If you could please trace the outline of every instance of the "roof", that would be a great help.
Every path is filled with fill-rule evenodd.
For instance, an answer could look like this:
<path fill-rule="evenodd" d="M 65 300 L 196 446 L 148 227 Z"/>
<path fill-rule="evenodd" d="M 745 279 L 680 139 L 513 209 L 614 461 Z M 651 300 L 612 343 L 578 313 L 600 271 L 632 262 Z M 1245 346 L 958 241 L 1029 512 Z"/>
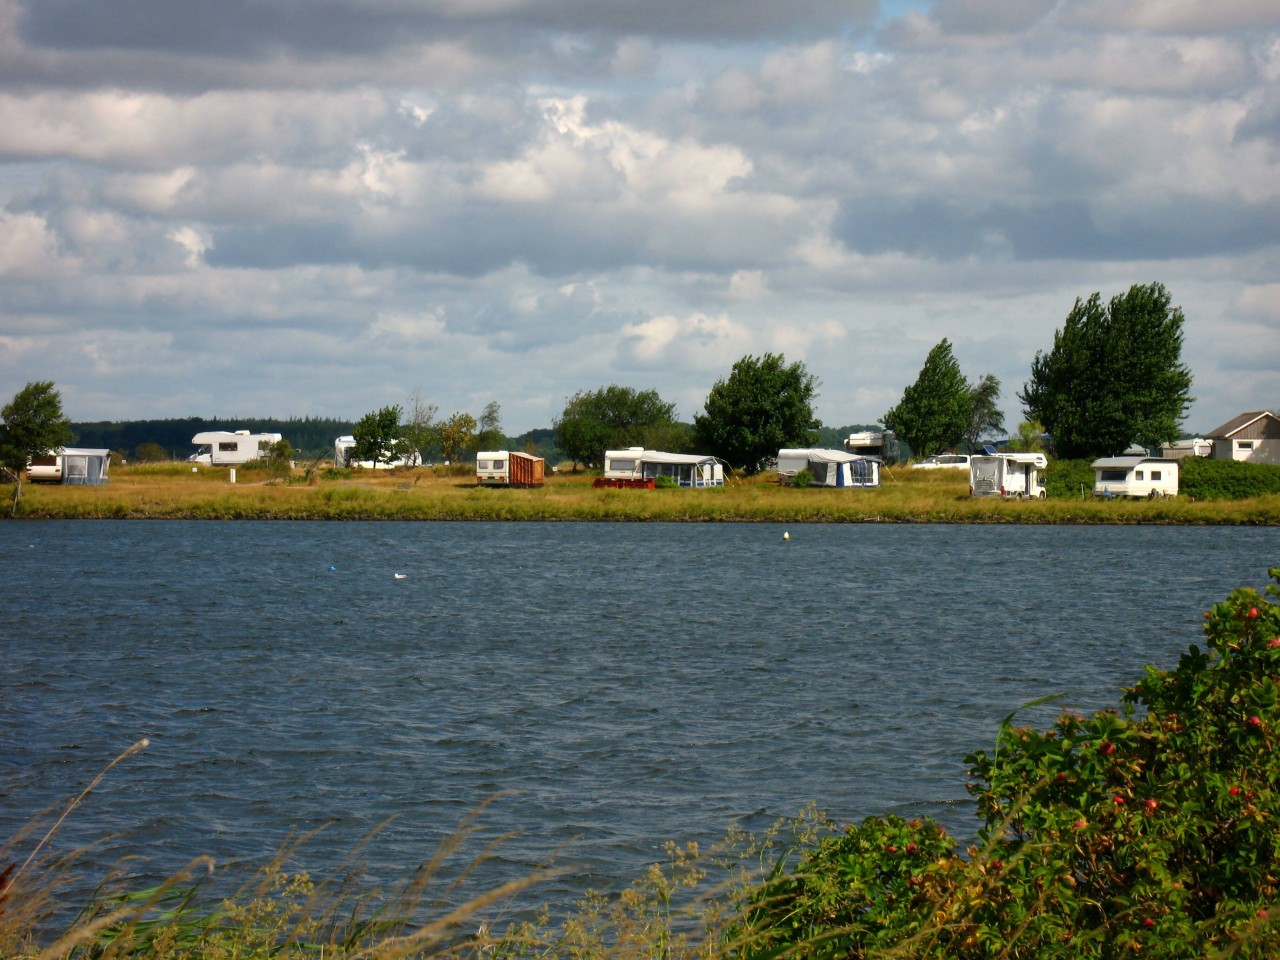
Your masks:
<path fill-rule="evenodd" d="M 510 451 L 502 450 L 500 451 L 478 451 L 476 454 L 476 459 L 495 459 L 515 457 L 523 458 L 533 460 L 542 460 L 546 458 L 540 457 L 520 451 Z"/>
<path fill-rule="evenodd" d="M 619 453 L 624 457 L 630 452 L 636 460 L 647 463 L 658 463 L 695 465 L 718 459 L 711 455 L 667 453 L 658 451 L 645 450 L 643 451 L 611 451 L 610 453 L 615 455 Z"/>
<path fill-rule="evenodd" d="M 1176 465 L 1177 459 L 1149 456 L 1120 456 L 1096 459 L 1091 465 L 1093 469 L 1115 469 L 1119 468 L 1126 469 L 1147 463 L 1160 463 Z"/>
<path fill-rule="evenodd" d="M 111 452 L 107 449 L 63 447 L 58 451 L 60 455 L 85 456 L 96 456 L 105 457 Z"/>
<path fill-rule="evenodd" d="M 779 449 L 778 455 L 779 459 L 788 458 L 804 458 L 811 462 L 820 463 L 844 463 L 867 460 L 878 460 L 881 458 L 849 453 L 841 450 L 814 448 Z"/>
<path fill-rule="evenodd" d="M 1279 420 L 1275 415 L 1268 411 L 1256 411 L 1241 414 L 1235 418 L 1209 432 L 1207 436 L 1213 438 L 1228 438 L 1261 418 L 1268 417 Z"/>
<path fill-rule="evenodd" d="M 986 455 L 976 455 L 972 457 L 971 461 L 991 459 L 1001 459 L 1016 463 L 1031 464 L 1044 469 L 1047 465 L 1047 458 L 1043 452 L 1011 452 Z"/>
<path fill-rule="evenodd" d="M 229 439 L 243 439 L 247 440 L 258 439 L 278 440 L 282 439 L 282 435 L 277 433 L 269 433 L 253 434 L 246 431 L 208 431 L 195 434 L 191 442 L 196 445 L 202 445 Z"/>

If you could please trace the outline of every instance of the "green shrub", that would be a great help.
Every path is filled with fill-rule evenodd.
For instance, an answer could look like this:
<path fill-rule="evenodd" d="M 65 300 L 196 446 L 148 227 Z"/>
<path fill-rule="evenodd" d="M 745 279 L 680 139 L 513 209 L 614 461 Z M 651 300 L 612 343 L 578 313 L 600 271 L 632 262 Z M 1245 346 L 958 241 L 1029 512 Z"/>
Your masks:
<path fill-rule="evenodd" d="M 1085 459 L 1059 460 L 1050 459 L 1044 477 L 1047 496 L 1054 499 L 1091 497 L 1096 473 L 1091 466 L 1092 460 Z"/>
<path fill-rule="evenodd" d="M 895 956 L 1072 958 L 1233 956 L 1263 959 L 1280 955 L 1280 748 L 1280 606 L 1250 589 L 1240 589 L 1206 615 L 1206 652 L 1193 645 L 1171 672 L 1148 667 L 1142 680 L 1123 694 L 1122 707 L 1085 717 L 1065 714 L 1046 732 L 1002 724 L 994 752 L 970 755 L 973 794 L 983 821 L 978 843 L 961 856 L 937 826 L 929 820 L 870 819 L 816 846 L 793 872 L 783 873 L 751 894 L 744 923 L 759 947 L 744 952 L 764 958 L 791 946 L 804 957 L 865 957 L 891 947 Z"/>
<path fill-rule="evenodd" d="M 791 486 L 798 488 L 807 488 L 811 486 L 813 482 L 813 474 L 807 469 L 803 469 L 794 475 L 791 480 Z"/>
<path fill-rule="evenodd" d="M 1280 466 L 1209 458 L 1191 457 L 1180 460 L 1180 494 L 1199 500 L 1226 500 L 1247 499 L 1273 493 L 1280 493 Z"/>
<path fill-rule="evenodd" d="M 675 489 L 679 488 L 679 482 L 674 478 L 669 476 L 662 475 L 655 477 L 655 489 Z"/>

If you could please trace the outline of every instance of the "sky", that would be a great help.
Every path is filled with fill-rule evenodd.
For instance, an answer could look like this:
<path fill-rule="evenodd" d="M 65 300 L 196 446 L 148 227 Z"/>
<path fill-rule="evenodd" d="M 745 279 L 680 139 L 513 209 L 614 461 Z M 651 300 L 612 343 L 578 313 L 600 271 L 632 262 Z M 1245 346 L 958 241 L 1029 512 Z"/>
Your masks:
<path fill-rule="evenodd" d="M 1280 5 L 1273 0 L 698 0 L 0 0 L 0 399 L 39 379 L 57 383 L 67 416 L 78 421 L 189 417 L 358 417 L 417 396 L 446 415 L 498 402 L 507 434 L 549 426 L 573 393 L 614 384 L 657 392 L 689 421 L 739 357 L 779 352 L 819 378 L 815 413 L 829 426 L 877 422 L 915 379 L 931 347 L 947 337 L 966 377 L 998 376 L 1009 427 L 1024 417 L 1016 395 L 1077 299 L 1161 281 L 1186 315 L 1183 357 L 1194 377 L 1186 430 L 1202 434 L 1242 412 L 1280 407 Z"/>

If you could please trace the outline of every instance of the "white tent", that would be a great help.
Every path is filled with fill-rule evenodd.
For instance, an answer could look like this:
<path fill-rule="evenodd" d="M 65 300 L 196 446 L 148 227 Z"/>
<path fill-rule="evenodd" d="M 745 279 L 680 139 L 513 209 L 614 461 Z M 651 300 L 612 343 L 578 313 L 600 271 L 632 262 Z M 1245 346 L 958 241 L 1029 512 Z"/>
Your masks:
<path fill-rule="evenodd" d="M 840 450 L 816 448 L 785 448 L 778 451 L 777 471 L 783 482 L 789 482 L 802 470 L 807 470 L 813 478 L 812 486 L 839 488 L 866 488 L 879 486 L 881 462 L 879 458 L 849 453 Z"/>

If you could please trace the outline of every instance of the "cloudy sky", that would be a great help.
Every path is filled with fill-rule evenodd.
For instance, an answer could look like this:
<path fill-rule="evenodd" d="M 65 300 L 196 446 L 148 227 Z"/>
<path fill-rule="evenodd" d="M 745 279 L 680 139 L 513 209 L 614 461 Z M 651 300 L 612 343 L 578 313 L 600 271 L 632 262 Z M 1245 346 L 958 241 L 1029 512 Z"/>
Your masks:
<path fill-rule="evenodd" d="M 446 414 L 499 401 L 508 434 L 550 424 L 572 392 L 613 384 L 656 390 L 688 420 L 739 356 L 779 351 L 820 377 L 817 413 L 829 425 L 875 421 L 900 398 L 934 343 L 949 337 L 966 376 L 998 375 L 1010 425 L 1022 419 L 1016 393 L 1077 297 L 1161 280 L 1187 315 L 1184 355 L 1195 377 L 1188 430 L 1205 431 L 1243 411 L 1280 406 L 1280 6 L 1273 0 L 292 0 L 0 0 L 0 398 L 39 378 L 57 381 L 72 420 L 202 416 L 357 416 L 417 393 Z"/>

